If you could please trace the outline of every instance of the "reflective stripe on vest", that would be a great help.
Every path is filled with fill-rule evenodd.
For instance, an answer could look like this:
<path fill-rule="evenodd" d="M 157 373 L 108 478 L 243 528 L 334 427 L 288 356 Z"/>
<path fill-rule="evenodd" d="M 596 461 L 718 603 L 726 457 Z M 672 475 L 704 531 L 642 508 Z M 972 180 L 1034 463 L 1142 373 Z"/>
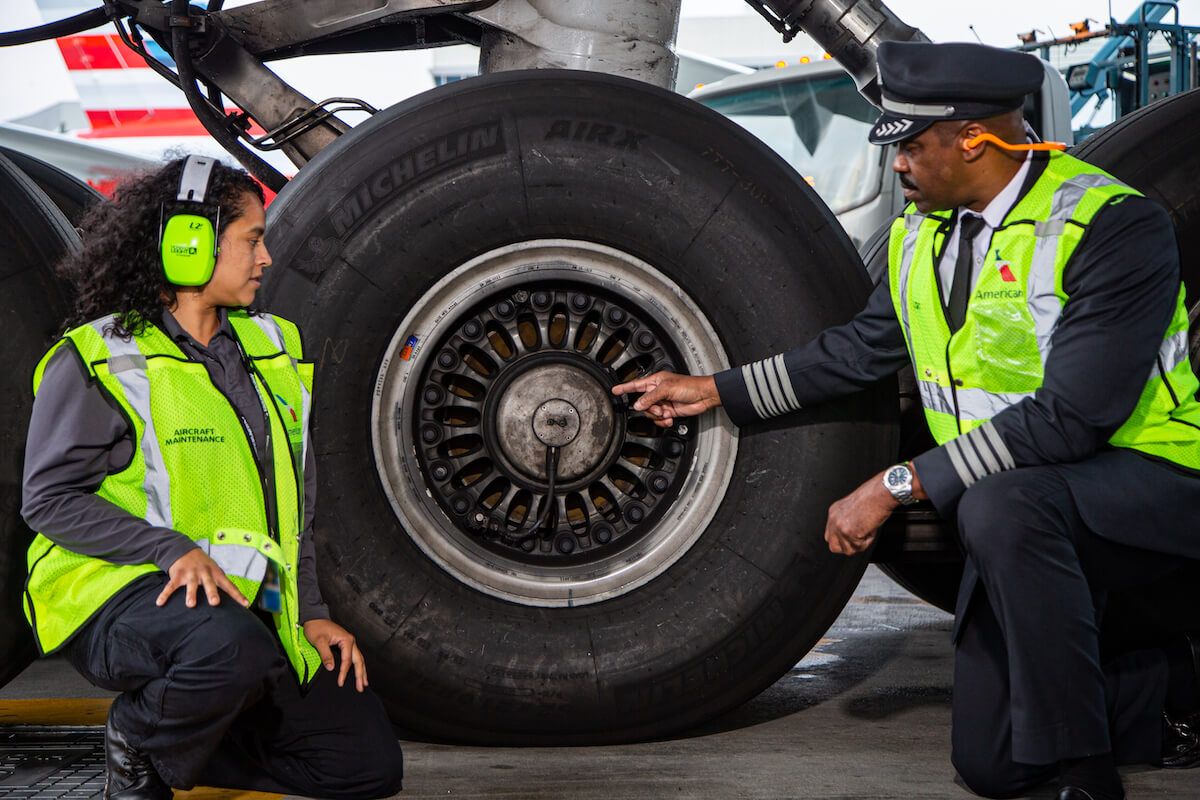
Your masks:
<path fill-rule="evenodd" d="M 238 576 L 257 583 L 262 583 L 269 560 L 257 549 L 250 545 L 213 543 L 210 539 L 200 539 L 195 542 L 222 570 L 228 576 Z"/>
<path fill-rule="evenodd" d="M 293 350 L 299 352 L 298 341 L 294 347 L 288 347 L 285 335 L 276 318 L 265 315 L 258 315 L 250 317 L 268 337 L 283 352 L 290 354 Z M 308 420 L 311 408 L 311 390 L 302 380 L 300 385 L 302 416 Z M 301 464 L 305 463 L 309 444 L 309 428 L 305 426 L 302 432 Z M 298 366 L 298 360 L 293 356 L 292 361 L 294 366 Z M 787 389 L 791 391 L 790 382 Z"/>
<path fill-rule="evenodd" d="M 1114 180 L 1105 174 L 1085 174 L 1064 181 L 1057 189 L 1051 202 L 1051 212 L 1049 217 L 1035 225 L 1036 243 L 1029 277 L 1027 297 L 1028 307 L 1034 322 L 1039 352 L 1044 366 L 1051 350 L 1051 339 L 1061 316 L 1063 305 L 1056 292 L 1058 247 L 1059 239 L 1087 190 L 1113 184 Z"/>
<path fill-rule="evenodd" d="M 145 464 L 143 487 L 147 498 L 146 518 L 151 524 L 169 529 L 173 527 L 170 500 L 170 485 L 153 420 L 150 410 L 149 381 L 146 371 L 146 360 L 134 340 L 124 341 L 117 336 L 109 339 L 109 370 L 119 382 L 130 404 L 145 423 L 139 445 Z M 90 326 L 103 338 L 104 328 L 116 322 L 115 315 L 92 322 Z"/>
<path fill-rule="evenodd" d="M 1159 349 L 1159 358 L 1163 372 L 1170 373 L 1177 369 L 1180 365 L 1189 363 L 1189 332 L 1186 328 L 1166 338 Z"/>
<path fill-rule="evenodd" d="M 955 404 L 957 400 L 957 415 L 961 420 L 983 421 L 991 418 L 1006 408 L 1031 396 L 1035 393 L 996 393 L 977 388 L 962 388 L 954 390 L 929 381 L 918 381 L 918 387 L 924 407 L 935 412 L 952 415 L 956 415 Z"/>
<path fill-rule="evenodd" d="M 251 531 L 234 529 L 221 529 L 213 537 L 197 539 L 195 543 L 218 564 L 228 576 L 241 578 L 258 583 L 262 582 L 268 563 L 274 562 L 281 570 L 287 570 L 281 550 L 267 535 Z"/>
<path fill-rule="evenodd" d="M 900 269 L 898 283 L 892 291 L 899 291 L 899 301 L 900 317 L 906 341 L 912 341 L 912 333 L 909 315 L 909 304 L 908 300 L 909 280 L 913 263 L 918 233 L 927 217 L 914 212 L 901 218 L 905 227 L 905 233 L 903 237 Z M 947 406 L 945 413 L 954 413 L 952 403 Z M 921 386 L 924 392 L 924 382 Z"/>

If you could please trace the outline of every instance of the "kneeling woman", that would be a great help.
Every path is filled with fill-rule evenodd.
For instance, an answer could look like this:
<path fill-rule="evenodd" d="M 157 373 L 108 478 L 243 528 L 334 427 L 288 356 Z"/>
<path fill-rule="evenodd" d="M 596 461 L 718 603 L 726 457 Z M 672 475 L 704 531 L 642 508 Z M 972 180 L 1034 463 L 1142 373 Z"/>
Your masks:
<path fill-rule="evenodd" d="M 368 690 L 365 662 L 351 634 L 332 621 L 319 592 L 312 534 L 315 479 L 309 420 L 312 365 L 303 360 L 300 335 L 293 323 L 249 310 L 271 260 L 263 241 L 265 221 L 262 190 L 243 172 L 194 155 L 120 185 L 112 202 L 96 206 L 83 222 L 84 249 L 64 262 L 60 272 L 79 291 L 69 329 L 38 365 L 24 472 L 23 517 L 38 534 L 30 549 L 26 612 L 43 655 L 59 651 L 94 685 L 118 692 L 106 725 L 107 798 L 165 798 L 196 783 L 325 797 L 382 797 L 400 791 L 402 755 L 379 700 Z"/>

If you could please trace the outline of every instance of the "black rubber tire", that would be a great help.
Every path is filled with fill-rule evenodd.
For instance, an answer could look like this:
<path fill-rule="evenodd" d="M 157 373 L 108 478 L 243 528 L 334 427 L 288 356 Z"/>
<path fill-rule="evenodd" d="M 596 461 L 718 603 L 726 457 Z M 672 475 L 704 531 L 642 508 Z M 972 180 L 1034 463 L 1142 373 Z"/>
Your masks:
<path fill-rule="evenodd" d="M 1071 150 L 1073 155 L 1099 167 L 1164 205 L 1173 219 L 1180 248 L 1184 283 L 1188 291 L 1188 307 L 1194 309 L 1200 299 L 1200 88 L 1189 91 L 1154 103 L 1110 125 Z M 1193 352 L 1197 342 L 1193 337 Z"/>
<path fill-rule="evenodd" d="M 43 191 L 9 159 L 0 154 L 0 331 L 0 361 L 9 377 L 0 386 L 0 404 L 10 423 L 0 428 L 0 654 L 0 687 L 21 672 L 35 657 L 34 641 L 22 610 L 22 595 L 26 574 L 26 552 L 33 535 L 20 517 L 22 464 L 32 399 L 31 380 L 35 365 L 59 331 L 66 314 L 66 298 L 51 266 L 68 252 L 79 247 L 78 234 Z"/>
<path fill-rule="evenodd" d="M 454 267 L 493 248 L 529 239 L 575 238 L 619 248 L 656 266 L 687 291 L 712 323 L 735 365 L 776 353 L 854 315 L 870 290 L 847 236 L 803 179 L 758 141 L 720 115 L 672 93 L 609 75 L 543 70 L 485 76 L 438 89 L 379 113 L 321 153 L 282 191 L 270 208 L 267 240 L 276 262 L 264 291 L 264 306 L 299 321 L 318 366 L 313 437 L 320 461 L 318 540 L 322 589 L 335 617 L 356 633 L 367 651 L 372 681 L 396 723 L 457 741 L 561 744 L 641 739 L 681 730 L 746 701 L 784 674 L 828 629 L 860 579 L 867 560 L 831 556 L 822 538 L 827 506 L 885 464 L 895 451 L 894 387 L 882 386 L 834 407 L 743 431 L 731 486 L 711 525 L 684 556 L 655 580 L 621 597 L 576 608 L 536 608 L 498 600 L 463 584 L 429 560 L 402 530 L 385 497 L 373 459 L 368 421 L 380 359 L 404 314 L 431 285 Z M 502 136 L 496 150 L 451 162 L 382 197 L 371 195 L 372 178 L 400 154 L 419 151 L 449 134 L 499 123 Z M 582 122 L 597 122 L 641 135 L 636 146 L 547 136 Z M 353 203 L 370 205 L 357 226 L 340 239 L 336 229 Z"/>
<path fill-rule="evenodd" d="M 0 147 L 0 154 L 8 158 L 30 178 L 49 198 L 68 220 L 72 226 L 77 228 L 84 213 L 93 205 L 104 200 L 103 195 L 81 180 L 53 165 L 29 155 L 9 148 Z"/>

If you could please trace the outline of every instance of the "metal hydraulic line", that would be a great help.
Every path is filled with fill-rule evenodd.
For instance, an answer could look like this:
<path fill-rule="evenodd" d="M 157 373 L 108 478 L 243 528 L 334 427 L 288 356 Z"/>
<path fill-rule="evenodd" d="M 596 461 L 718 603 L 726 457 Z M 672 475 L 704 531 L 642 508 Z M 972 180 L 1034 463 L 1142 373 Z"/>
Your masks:
<path fill-rule="evenodd" d="M 841 64 L 854 79 L 861 94 L 877 107 L 880 101 L 876 60 L 877 48 L 885 41 L 930 41 L 924 33 L 900 20 L 882 0 L 745 0 L 789 40 L 800 32 L 805 33 Z"/>

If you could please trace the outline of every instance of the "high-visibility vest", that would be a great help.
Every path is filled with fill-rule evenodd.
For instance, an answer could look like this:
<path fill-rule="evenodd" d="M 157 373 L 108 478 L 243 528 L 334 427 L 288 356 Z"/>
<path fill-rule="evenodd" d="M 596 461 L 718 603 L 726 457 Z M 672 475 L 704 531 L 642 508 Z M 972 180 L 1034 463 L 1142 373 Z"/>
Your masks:
<path fill-rule="evenodd" d="M 268 481 L 255 453 L 250 429 L 211 379 L 203 363 L 189 359 L 169 336 L 153 325 L 127 341 L 106 331 L 115 318 L 106 317 L 68 331 L 41 360 L 34 374 L 34 393 L 38 391 L 47 362 L 59 347 L 71 342 L 101 390 L 119 406 L 132 430 L 135 449 L 128 465 L 104 479 L 95 494 L 149 523 L 181 532 L 197 543 L 226 573 L 246 598 L 254 600 L 271 561 L 280 579 L 282 612 L 275 615 L 276 631 L 301 682 L 313 678 L 322 660 L 299 626 L 297 580 L 300 535 L 304 517 L 303 478 L 313 375 L 312 364 L 302 361 L 301 337 L 295 325 L 278 317 L 230 311 L 228 317 L 267 417 L 273 482 Z M 29 577 L 24 598 L 25 611 L 43 655 L 57 650 L 114 595 L 137 578 L 160 570 L 155 564 L 123 565 L 75 553 L 38 534 L 28 550 Z M 269 515 L 266 497 L 273 484 L 275 514 Z"/>
<path fill-rule="evenodd" d="M 1044 367 L 1052 346 L 1052 337 L 1068 299 L 1063 283 L 1068 264 L 1100 209 L 1139 193 L 1100 169 L 1065 154 L 1052 154 L 1044 172 L 995 231 L 971 291 L 963 326 L 951 335 L 945 315 L 937 265 L 953 222 L 950 212 L 922 215 L 911 204 L 892 226 L 889 244 L 889 280 L 894 307 L 904 331 L 927 420 L 936 442 L 942 444 L 979 426 L 1007 408 L 1033 395 L 1043 382 Z M 1181 284 L 1173 316 L 1165 331 L 1162 344 L 1134 411 L 1108 441 L 1112 446 L 1129 448 L 1194 469 L 1200 469 L 1200 406 L 1195 397 L 1199 385 L 1188 359 L 1188 318 Z"/>

